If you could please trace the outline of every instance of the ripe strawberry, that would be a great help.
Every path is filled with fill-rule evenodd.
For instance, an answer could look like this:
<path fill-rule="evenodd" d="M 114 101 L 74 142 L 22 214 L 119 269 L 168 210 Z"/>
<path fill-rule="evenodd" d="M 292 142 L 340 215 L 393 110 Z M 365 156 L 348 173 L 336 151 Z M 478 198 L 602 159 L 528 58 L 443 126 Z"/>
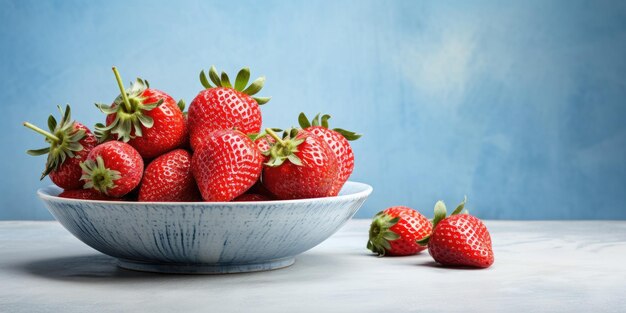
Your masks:
<path fill-rule="evenodd" d="M 263 157 L 251 139 L 241 132 L 236 130 L 220 130 L 210 134 L 205 143 L 192 155 L 192 172 L 204 200 L 213 202 L 220 201 L 229 201 L 242 194 L 252 186 L 258 179 L 261 173 Z"/>
<path fill-rule="evenodd" d="M 199 148 L 203 138 L 208 137 L 212 131 L 227 129 L 237 129 L 246 134 L 259 132 L 261 128 L 262 118 L 259 106 L 268 102 L 271 98 L 257 97 L 251 97 L 262 89 L 265 79 L 264 77 L 258 78 L 247 87 L 250 76 L 249 68 L 240 69 L 233 88 L 227 75 L 224 71 L 219 77 L 213 65 L 209 71 L 210 80 L 216 85 L 211 85 L 203 70 L 200 75 L 201 84 L 207 89 L 200 92 L 192 101 L 188 110 L 190 133 L 190 140 L 191 146 L 194 150 Z"/>
<path fill-rule="evenodd" d="M 269 152 L 271 145 L 275 143 L 274 139 L 264 131 L 260 133 L 256 134 L 248 134 L 249 136 L 254 142 L 258 148 L 264 156 L 264 164 L 269 160 Z M 271 129 L 275 132 L 282 132 L 282 129 L 275 128 Z"/>
<path fill-rule="evenodd" d="M 272 199 L 260 194 L 246 193 L 239 196 L 232 200 L 232 201 L 236 202 L 240 202 L 259 201 L 268 201 Z"/>
<path fill-rule="evenodd" d="M 261 135 L 263 136 L 258 136 L 254 141 L 254 142 L 261 153 L 265 153 L 265 152 L 270 150 L 271 146 L 271 144 L 275 142 L 274 140 L 271 136 L 267 135 Z"/>
<path fill-rule="evenodd" d="M 185 139 L 185 132 L 184 117 L 175 100 L 164 92 L 150 88 L 148 82 L 138 78 L 136 82 L 132 84 L 129 90 L 125 90 L 117 69 L 112 67 L 121 93 L 111 106 L 103 104 L 95 104 L 106 115 L 106 126 L 97 124 L 97 133 L 102 141 L 106 140 L 109 135 L 116 139 L 127 143 L 134 147 L 145 159 L 153 158 L 181 146 Z"/>
<path fill-rule="evenodd" d="M 417 211 L 405 206 L 394 206 L 386 209 L 376 214 L 370 227 L 367 248 L 373 252 L 381 256 L 388 255 L 395 256 L 414 255 L 427 248 L 415 242 L 426 237 L 432 232 L 432 225 L 430 221 Z"/>
<path fill-rule="evenodd" d="M 177 104 L 179 108 L 183 114 L 184 120 L 184 138 L 182 143 L 180 146 L 180 148 L 189 150 L 191 147 L 190 148 L 189 137 L 189 127 L 188 116 L 187 112 L 184 111 L 186 104 L 182 98 Z"/>
<path fill-rule="evenodd" d="M 107 196 L 94 189 L 77 189 L 75 190 L 65 190 L 57 196 L 64 198 L 67 198 L 87 200 L 117 200 Z"/>
<path fill-rule="evenodd" d="M 178 149 L 169 152 L 156 158 L 146 167 L 139 191 L 138 201 L 159 201 L 163 202 L 168 201 L 174 202 L 197 201 L 201 201 L 200 195 L 191 171 L 191 154 L 183 149 Z"/>
<path fill-rule="evenodd" d="M 245 194 L 256 194 L 261 195 L 265 197 L 269 200 L 275 200 L 276 198 L 263 184 L 261 179 L 259 179 L 252 187 L 245 192 Z"/>
<path fill-rule="evenodd" d="M 445 204 L 439 200 L 435 206 L 435 216 L 433 220 L 434 229 L 430 237 L 420 241 L 419 244 L 428 244 L 429 253 L 435 261 L 443 265 L 454 266 L 466 266 L 482 268 L 486 268 L 492 265 L 494 261 L 491 238 L 489 233 L 486 227 L 481 220 L 462 211 L 466 202 L 464 200 L 449 217 L 446 217 L 446 209 Z"/>
<path fill-rule="evenodd" d="M 310 122 L 304 113 L 300 113 L 298 120 L 300 125 L 304 130 L 308 131 L 321 138 L 329 145 L 337 158 L 339 166 L 339 177 L 334 183 L 331 191 L 331 195 L 337 195 L 342 187 L 353 171 L 354 167 L 354 155 L 351 147 L 348 141 L 352 141 L 361 137 L 361 135 L 353 132 L 338 128 L 329 129 L 328 124 L 329 115 L 322 115 L 320 124 L 319 114 Z"/>
<path fill-rule="evenodd" d="M 122 197 L 135 189 L 139 184 L 143 174 L 144 164 L 140 154 L 131 145 L 118 141 L 110 141 L 99 145 L 92 149 L 88 156 L 86 161 L 80 163 L 83 173 L 81 179 L 85 181 L 84 188 L 87 189 L 91 188 L 111 197 Z"/>
<path fill-rule="evenodd" d="M 97 139 L 87 127 L 80 123 L 71 120 L 71 110 L 68 104 L 64 111 L 59 107 L 62 117 L 61 122 L 57 123 L 56 119 L 51 114 L 48 119 L 48 124 L 49 132 L 27 122 L 23 123 L 23 125 L 45 136 L 45 140 L 50 146 L 45 148 L 34 150 L 28 150 L 27 153 L 35 156 L 48 154 L 45 169 L 42 174 L 40 180 L 48 174 L 54 184 L 64 189 L 81 189 L 84 183 L 80 180 L 82 172 L 79 163 L 85 159 L 89 153 L 97 143 Z"/>
<path fill-rule="evenodd" d="M 314 198 L 331 196 L 332 186 L 338 175 L 338 162 L 330 147 L 320 138 L 306 131 L 293 129 L 289 131 L 287 137 L 283 139 L 276 135 L 272 129 L 265 129 L 276 141 L 265 154 L 270 156 L 270 160 L 264 166 L 262 181 L 265 187 L 279 199 L 291 199 Z"/>

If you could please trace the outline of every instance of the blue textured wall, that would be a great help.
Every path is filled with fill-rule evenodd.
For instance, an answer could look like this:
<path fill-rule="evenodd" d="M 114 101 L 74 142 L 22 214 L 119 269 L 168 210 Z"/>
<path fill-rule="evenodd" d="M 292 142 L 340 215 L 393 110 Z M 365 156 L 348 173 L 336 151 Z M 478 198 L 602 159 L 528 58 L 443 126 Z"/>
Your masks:
<path fill-rule="evenodd" d="M 37 188 L 50 183 L 37 181 L 45 160 L 25 155 L 24 150 L 41 146 L 42 138 L 20 126 L 25 119 L 42 125 L 56 104 L 72 103 L 75 118 L 92 125 L 103 118 L 92 103 L 112 100 L 118 93 L 110 67 L 117 64 L 127 82 L 139 75 L 177 98 L 192 99 L 201 88 L 196 75 L 213 64 L 234 74 L 241 65 L 249 65 L 254 75 L 268 76 L 263 94 L 274 97 L 263 109 L 265 126 L 293 126 L 300 111 L 333 113 L 332 124 L 366 134 L 354 144 L 357 162 L 353 180 L 371 183 L 376 190 L 357 216 L 368 217 L 388 205 L 406 204 L 430 213 L 437 198 L 454 205 L 467 193 L 471 210 L 481 217 L 511 219 L 626 218 L 626 2 L 580 1 L 442 2 L 401 1 L 391 2 L 369 1 L 248 1 L 238 4 L 198 1 L 179 4 L 142 1 L 127 5 L 121 1 L 0 1 L 0 92 L 2 100 L 0 183 L 0 219 L 47 219 L 52 218 L 34 194 Z"/>

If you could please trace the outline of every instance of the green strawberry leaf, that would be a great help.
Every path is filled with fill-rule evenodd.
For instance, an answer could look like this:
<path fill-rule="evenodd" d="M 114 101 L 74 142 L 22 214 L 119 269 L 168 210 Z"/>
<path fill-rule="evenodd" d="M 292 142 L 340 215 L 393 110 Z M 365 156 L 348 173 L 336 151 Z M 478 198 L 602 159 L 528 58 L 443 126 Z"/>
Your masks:
<path fill-rule="evenodd" d="M 327 129 L 328 129 L 328 119 L 332 118 L 331 117 L 330 115 L 326 114 L 324 114 L 321 118 L 321 126 Z"/>
<path fill-rule="evenodd" d="M 433 228 L 442 220 L 446 217 L 447 213 L 445 204 L 443 201 L 439 200 L 435 205 L 434 212 L 434 217 L 432 222 L 433 224 Z"/>
<path fill-rule="evenodd" d="M 416 240 L 416 243 L 421 246 L 427 246 L 430 239 L 430 235 L 427 236 L 419 240 Z"/>
<path fill-rule="evenodd" d="M 27 150 L 27 154 L 34 156 L 37 156 L 49 153 L 50 149 L 50 147 L 48 147 L 44 148 L 31 150 Z"/>
<path fill-rule="evenodd" d="M 204 74 L 204 70 L 202 70 L 200 74 L 200 81 L 203 87 L 205 87 L 207 89 L 213 88 L 213 87 L 209 82 L 207 78 L 205 72 Z"/>
<path fill-rule="evenodd" d="M 312 126 L 320 126 L 319 116 L 320 114 L 319 112 L 312 120 Z"/>
<path fill-rule="evenodd" d="M 298 121 L 301 128 L 304 129 L 312 126 L 310 122 L 306 116 L 304 112 L 301 112 L 298 117 Z"/>
<path fill-rule="evenodd" d="M 242 91 L 243 93 L 251 96 L 257 93 L 261 90 L 263 86 L 265 81 L 265 77 L 260 77 L 253 81 L 248 87 Z"/>
<path fill-rule="evenodd" d="M 50 115 L 48 119 L 48 126 L 50 131 L 53 132 L 54 132 L 57 125 L 57 122 L 53 115 Z"/>
<path fill-rule="evenodd" d="M 249 68 L 246 67 L 241 69 L 238 73 L 236 77 L 235 84 L 235 89 L 240 92 L 244 90 L 244 89 L 247 85 L 249 81 L 250 76 L 250 72 Z"/>
<path fill-rule="evenodd" d="M 210 70 L 209 71 L 209 76 L 211 80 L 215 85 L 217 87 L 221 87 L 222 85 L 222 84 L 216 70 L 215 66 L 211 66 Z"/>
<path fill-rule="evenodd" d="M 345 138 L 349 141 L 353 141 L 358 139 L 363 135 L 354 132 L 339 128 L 334 128 L 333 130 L 339 133 Z"/>
<path fill-rule="evenodd" d="M 391 248 L 391 247 L 390 243 L 386 240 L 381 240 L 380 242 L 383 247 L 387 250 L 390 250 Z"/>
<path fill-rule="evenodd" d="M 467 196 L 465 196 L 464 199 L 456 208 L 451 214 L 451 215 L 455 215 L 459 214 L 463 211 L 467 200 Z"/>
<path fill-rule="evenodd" d="M 287 157 L 288 160 L 295 165 L 300 166 L 302 166 L 302 162 L 300 158 L 294 154 L 289 154 Z"/>
<path fill-rule="evenodd" d="M 229 79 L 228 75 L 224 72 L 222 72 L 221 75 L 221 86 L 224 87 L 228 88 L 232 88 L 232 86 Z"/>
<path fill-rule="evenodd" d="M 400 238 L 400 235 L 392 231 L 385 231 L 382 235 L 384 239 L 391 241 L 396 240 Z"/>
<path fill-rule="evenodd" d="M 182 112 L 184 112 L 184 110 L 186 106 L 185 100 L 181 99 L 177 102 L 177 105 L 181 111 Z"/>
<path fill-rule="evenodd" d="M 252 97 L 259 105 L 263 105 L 270 101 L 271 99 L 271 97 Z"/>

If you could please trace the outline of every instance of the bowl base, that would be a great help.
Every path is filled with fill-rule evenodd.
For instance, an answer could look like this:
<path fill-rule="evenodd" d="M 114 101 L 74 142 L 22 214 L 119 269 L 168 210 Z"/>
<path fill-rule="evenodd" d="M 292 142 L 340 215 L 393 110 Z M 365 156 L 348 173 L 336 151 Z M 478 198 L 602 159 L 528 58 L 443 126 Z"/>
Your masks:
<path fill-rule="evenodd" d="M 284 268 L 294 264 L 296 258 L 292 257 L 252 263 L 226 264 L 187 264 L 165 263 L 151 263 L 122 259 L 118 259 L 118 266 L 125 269 L 137 271 L 159 273 L 182 274 L 220 274 L 239 273 L 265 271 Z"/>

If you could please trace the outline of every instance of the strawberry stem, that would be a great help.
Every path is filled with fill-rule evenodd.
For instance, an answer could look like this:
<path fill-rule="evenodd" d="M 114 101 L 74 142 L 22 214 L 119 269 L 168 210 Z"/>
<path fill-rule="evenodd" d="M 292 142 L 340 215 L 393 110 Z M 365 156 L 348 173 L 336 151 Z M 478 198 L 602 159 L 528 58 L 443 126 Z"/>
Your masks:
<path fill-rule="evenodd" d="M 283 145 L 286 143 L 270 128 L 266 128 L 265 130 L 268 135 L 269 135 L 276 140 L 279 144 Z"/>
<path fill-rule="evenodd" d="M 129 112 L 133 109 L 128 98 L 120 75 L 115 65 L 112 69 L 114 73 L 118 86 L 120 90 L 124 105 L 127 111 Z"/>
<path fill-rule="evenodd" d="M 45 136 L 51 140 L 55 142 L 59 142 L 60 140 L 59 138 L 51 133 L 40 128 L 28 122 L 24 122 L 23 125 L 28 128 L 35 131 L 36 132 Z"/>

